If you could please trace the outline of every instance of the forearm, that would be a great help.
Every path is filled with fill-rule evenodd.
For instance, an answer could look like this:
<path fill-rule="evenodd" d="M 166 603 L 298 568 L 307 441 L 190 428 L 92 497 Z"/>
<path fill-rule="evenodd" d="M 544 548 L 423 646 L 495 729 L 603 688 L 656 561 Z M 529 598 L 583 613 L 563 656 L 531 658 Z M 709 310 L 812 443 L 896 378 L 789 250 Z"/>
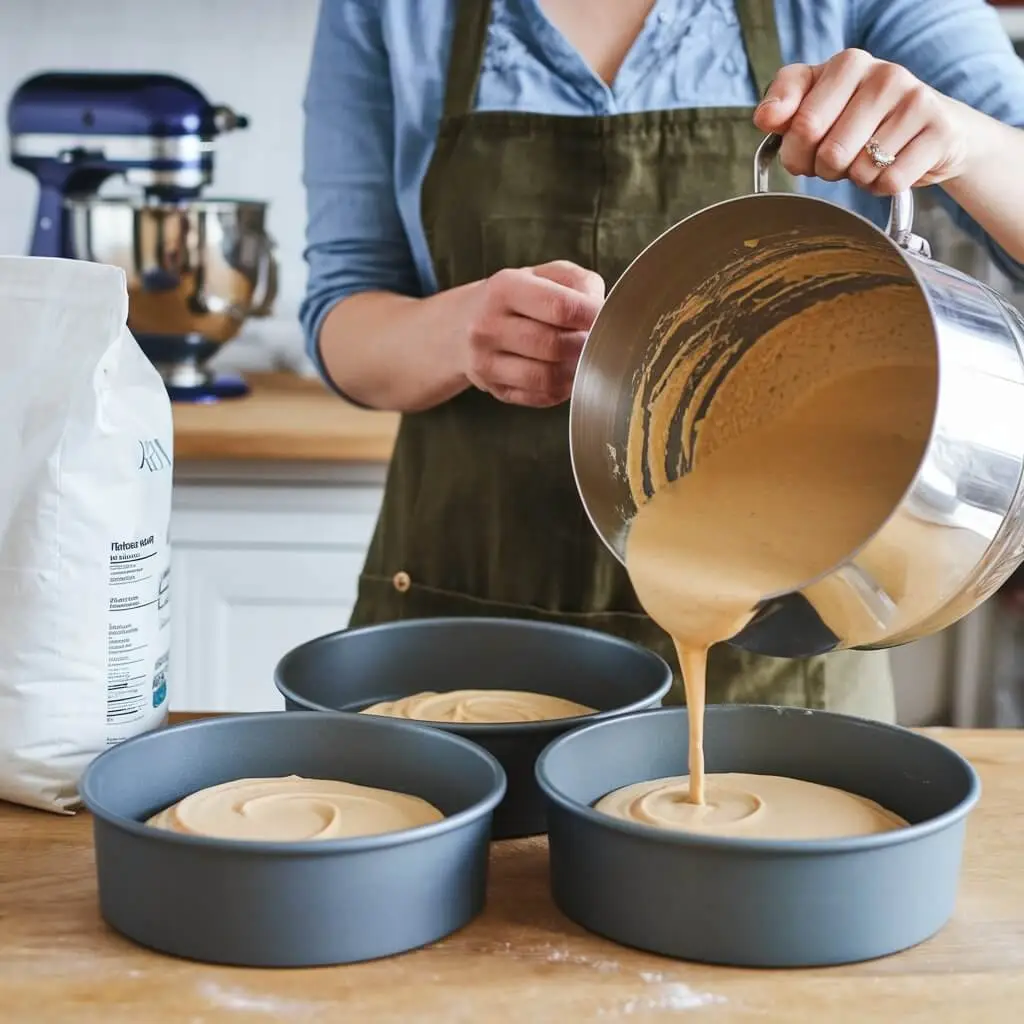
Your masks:
<path fill-rule="evenodd" d="M 319 342 L 321 358 L 325 372 L 341 391 L 356 401 L 371 407 L 403 412 L 417 412 L 436 406 L 465 390 L 469 385 L 464 370 L 458 332 L 465 321 L 465 307 L 475 283 L 419 299 L 388 292 L 367 292 L 350 296 L 333 307 L 323 322 Z"/>
<path fill-rule="evenodd" d="M 1024 129 L 1011 127 L 955 101 L 964 129 L 966 150 L 964 172 L 941 184 L 944 190 L 1009 256 L 1024 264 Z"/>

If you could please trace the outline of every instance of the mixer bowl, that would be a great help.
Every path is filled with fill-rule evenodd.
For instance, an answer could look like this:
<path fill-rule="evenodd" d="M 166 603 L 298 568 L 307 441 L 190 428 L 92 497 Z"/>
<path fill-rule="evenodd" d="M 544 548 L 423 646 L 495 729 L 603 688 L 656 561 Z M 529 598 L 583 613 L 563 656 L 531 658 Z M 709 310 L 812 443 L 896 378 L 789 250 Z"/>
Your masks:
<path fill-rule="evenodd" d="M 849 647 L 878 648 L 909 642 L 951 625 L 997 590 L 1024 557 L 1024 317 L 988 287 L 929 258 L 927 243 L 912 233 L 913 202 L 908 192 L 895 198 L 887 232 L 840 206 L 808 196 L 767 192 L 767 170 L 779 141 L 769 136 L 754 159 L 758 192 L 706 208 L 669 229 L 638 256 L 611 290 L 583 348 L 569 407 L 571 459 L 580 495 L 593 526 L 615 556 L 623 562 L 632 516 L 662 482 L 670 482 L 690 471 L 702 418 L 721 383 L 767 332 L 818 303 L 887 286 L 912 295 L 920 338 L 930 337 L 928 357 L 934 367 L 932 428 L 916 473 L 892 514 L 841 563 L 790 593 L 767 595 L 750 624 L 731 641 L 740 648 L 778 657 L 807 656 Z M 635 420 L 646 435 L 653 390 L 666 371 L 679 374 L 662 391 L 680 397 L 657 457 L 629 447 Z M 853 340 L 879 351 L 892 344 L 892 325 L 882 323 Z M 890 565 L 897 587 L 881 583 L 878 565 Z M 812 267 L 810 257 L 827 259 L 827 271 Z M 788 276 L 773 274 L 786 259 Z M 819 611 L 825 590 L 830 614 Z"/>
<path fill-rule="evenodd" d="M 232 340 L 248 317 L 268 316 L 276 294 L 276 264 L 272 254 L 273 244 L 265 229 L 266 203 L 225 199 L 192 200 L 179 203 L 88 197 L 68 200 L 70 246 L 74 258 L 115 265 L 126 272 L 129 297 L 129 327 L 135 335 L 201 339 L 206 349 Z"/>

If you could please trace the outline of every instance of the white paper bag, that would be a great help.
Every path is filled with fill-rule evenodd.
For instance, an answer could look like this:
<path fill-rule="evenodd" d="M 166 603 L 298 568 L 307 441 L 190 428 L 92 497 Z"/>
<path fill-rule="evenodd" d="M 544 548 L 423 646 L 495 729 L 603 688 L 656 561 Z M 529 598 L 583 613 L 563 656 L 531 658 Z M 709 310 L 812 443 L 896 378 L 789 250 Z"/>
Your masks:
<path fill-rule="evenodd" d="M 160 725 L 166 717 L 169 638 L 169 529 L 172 477 L 172 422 L 170 404 L 162 381 L 126 327 L 128 300 L 124 275 L 118 268 L 71 260 L 0 256 L 0 798 L 54 811 L 69 811 L 77 805 L 77 782 L 87 764 L 108 746 Z"/>

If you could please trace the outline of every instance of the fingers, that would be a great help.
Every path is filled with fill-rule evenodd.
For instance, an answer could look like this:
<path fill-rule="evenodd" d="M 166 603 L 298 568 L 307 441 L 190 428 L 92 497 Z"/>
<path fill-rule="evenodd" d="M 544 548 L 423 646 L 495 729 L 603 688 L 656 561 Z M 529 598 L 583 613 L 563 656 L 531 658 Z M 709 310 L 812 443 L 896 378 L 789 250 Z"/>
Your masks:
<path fill-rule="evenodd" d="M 790 173 L 833 181 L 848 178 L 867 190 L 887 195 L 922 184 L 935 184 L 956 176 L 966 165 L 967 155 L 963 137 L 963 117 L 956 103 L 921 82 L 903 67 L 873 58 L 863 50 L 847 49 L 820 66 L 794 65 L 781 69 L 753 118 L 760 129 L 783 135 L 779 161 Z M 891 167 L 879 167 L 864 149 L 873 138 L 881 150 L 896 158 Z"/>
<path fill-rule="evenodd" d="M 813 173 L 825 180 L 836 181 L 851 175 L 858 184 L 865 183 L 850 173 L 856 163 L 862 173 L 866 173 L 869 168 L 877 170 L 863 148 L 878 134 L 879 127 L 902 103 L 916 81 L 905 69 L 892 64 L 885 64 L 866 77 L 856 89 L 851 99 L 819 144 L 815 152 Z M 900 150 L 919 130 L 919 126 L 910 130 L 904 124 L 904 136 L 899 142 Z"/>
<path fill-rule="evenodd" d="M 890 196 L 916 186 L 931 183 L 930 171 L 943 160 L 944 143 L 941 133 L 933 128 L 928 128 L 912 140 L 899 154 L 894 165 L 884 170 L 871 169 L 876 173 L 873 182 L 864 186 L 877 195 Z"/>
<path fill-rule="evenodd" d="M 814 84 L 799 106 L 786 129 L 780 154 L 781 163 L 791 174 L 809 176 L 816 174 L 816 157 L 819 146 L 847 107 L 875 60 L 861 50 L 847 50 L 835 57 L 822 68 Z"/>
<path fill-rule="evenodd" d="M 467 377 L 473 385 L 504 401 L 540 407 L 558 404 L 569 398 L 576 368 L 585 338 L 584 332 L 565 332 L 519 317 L 506 316 L 489 327 L 478 328 L 471 337 Z"/>
<path fill-rule="evenodd" d="M 568 399 L 569 395 L 568 390 L 562 397 L 553 397 L 549 395 L 509 388 L 498 388 L 490 392 L 493 397 L 504 403 L 535 408 L 549 408 L 560 404 Z"/>
<path fill-rule="evenodd" d="M 571 392 L 574 375 L 575 365 L 563 363 L 546 363 L 503 352 L 491 352 L 483 354 L 475 360 L 471 368 L 471 380 L 475 377 L 483 382 L 483 389 L 503 401 L 538 406 L 555 405 L 567 400 Z"/>
<path fill-rule="evenodd" d="M 468 379 L 476 386 L 504 402 L 539 407 L 556 405 L 569 398 L 576 367 L 587 335 L 603 304 L 605 285 L 600 276 L 568 261 L 555 261 L 537 267 L 501 270 L 485 282 L 483 300 L 469 329 Z"/>
<path fill-rule="evenodd" d="M 878 194 L 890 195 L 927 182 L 928 173 L 942 162 L 946 146 L 942 132 L 935 127 L 929 109 L 934 101 L 933 94 L 928 90 L 921 89 L 907 93 L 890 115 L 876 128 L 871 137 L 877 144 L 880 151 L 897 159 L 890 168 L 879 168 L 865 150 L 860 153 L 849 169 L 850 178 L 861 187 Z"/>
<path fill-rule="evenodd" d="M 538 276 L 601 300 L 605 298 L 605 282 L 599 274 L 566 260 L 557 260 L 531 268 L 533 273 Z"/>
<path fill-rule="evenodd" d="M 497 303 L 507 311 L 560 329 L 574 331 L 589 331 L 602 306 L 602 298 L 565 286 L 528 270 L 510 269 L 499 271 L 488 280 Z"/>
<path fill-rule="evenodd" d="M 805 64 L 793 64 L 780 70 L 754 114 L 755 125 L 766 133 L 784 133 L 805 97 L 814 85 L 819 69 Z"/>
<path fill-rule="evenodd" d="M 481 334 L 487 335 L 477 347 L 503 352 L 544 363 L 568 363 L 576 365 L 586 339 L 586 331 L 565 331 L 522 317 L 506 317 L 503 321 L 481 325 Z"/>

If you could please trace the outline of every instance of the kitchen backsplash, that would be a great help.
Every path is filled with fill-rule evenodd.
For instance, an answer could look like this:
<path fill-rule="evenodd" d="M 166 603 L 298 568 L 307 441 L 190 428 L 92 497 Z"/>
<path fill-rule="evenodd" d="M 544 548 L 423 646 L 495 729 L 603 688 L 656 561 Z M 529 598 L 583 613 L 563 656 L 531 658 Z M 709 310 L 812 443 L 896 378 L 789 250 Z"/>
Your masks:
<path fill-rule="evenodd" d="M 304 199 L 301 183 L 302 98 L 318 0 L 178 0 L 174 4 L 153 0 L 0 0 L 0 103 L 4 108 L 14 88 L 24 78 L 43 69 L 122 69 L 164 71 L 180 75 L 196 84 L 212 101 L 225 103 L 251 118 L 250 128 L 221 139 L 217 147 L 215 184 L 208 194 L 262 199 L 270 202 L 269 228 L 277 244 L 281 267 L 279 296 L 273 321 L 251 322 L 246 331 L 250 350 L 261 345 L 286 358 L 301 351 L 295 316 L 306 278 L 303 261 Z M 35 179 L 9 164 L 6 132 L 0 134 L 0 254 L 25 252 L 36 198 Z M 951 233 L 936 244 L 936 257 L 974 261 L 973 251 Z M 241 340 L 226 348 L 225 356 L 246 354 Z M 978 274 L 977 265 L 963 267 Z"/>

